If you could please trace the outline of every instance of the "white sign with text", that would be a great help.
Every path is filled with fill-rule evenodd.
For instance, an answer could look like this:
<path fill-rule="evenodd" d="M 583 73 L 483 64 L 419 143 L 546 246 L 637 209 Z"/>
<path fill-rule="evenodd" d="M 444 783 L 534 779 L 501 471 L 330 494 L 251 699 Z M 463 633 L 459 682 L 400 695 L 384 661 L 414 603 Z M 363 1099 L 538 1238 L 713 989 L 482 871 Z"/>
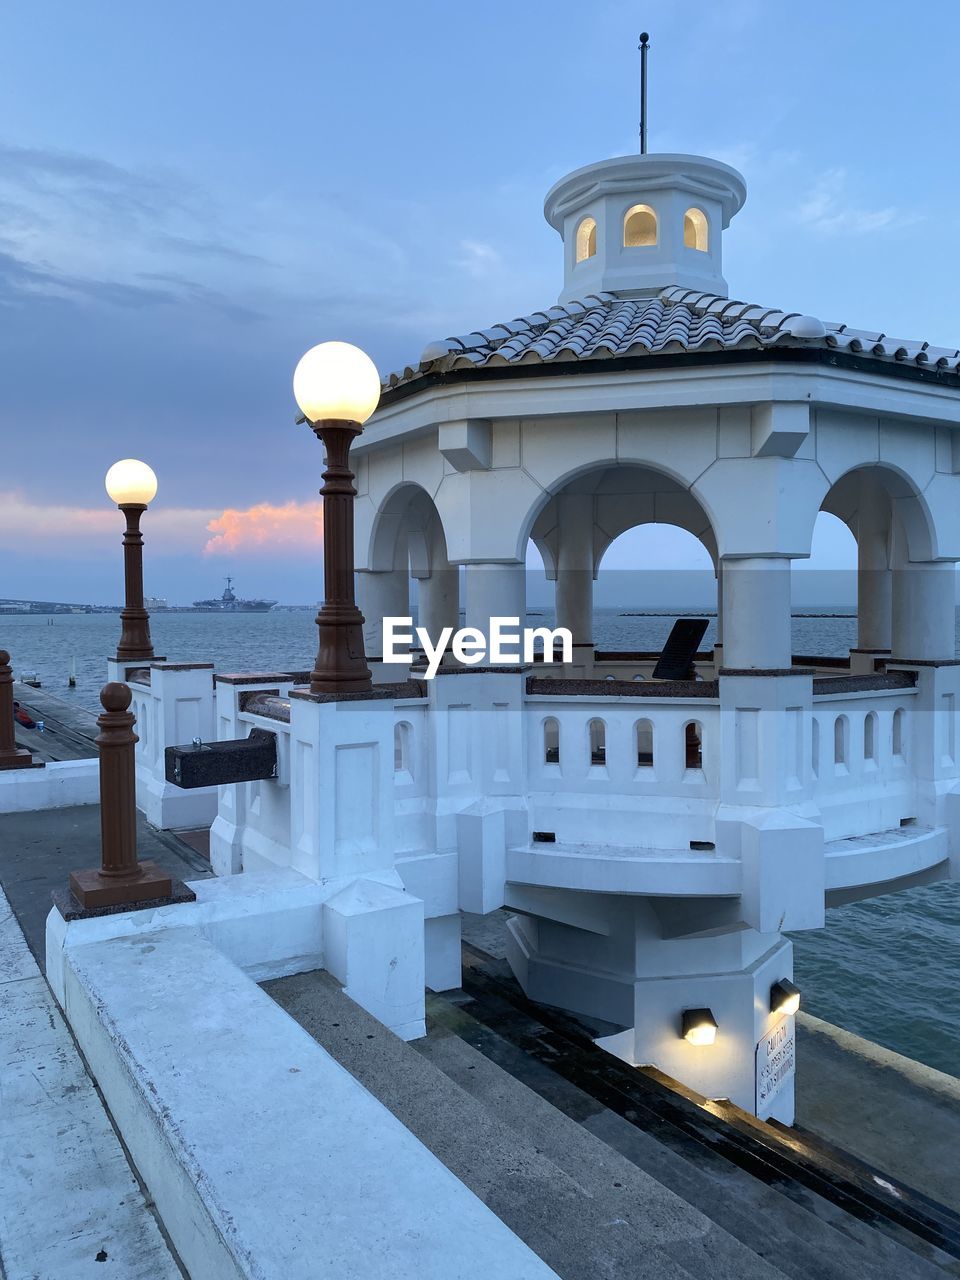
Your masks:
<path fill-rule="evenodd" d="M 766 1119 L 771 1114 L 776 1098 L 795 1073 L 795 1020 L 791 1015 L 780 1020 L 758 1043 L 756 1053 L 756 1112 L 759 1119 Z"/>

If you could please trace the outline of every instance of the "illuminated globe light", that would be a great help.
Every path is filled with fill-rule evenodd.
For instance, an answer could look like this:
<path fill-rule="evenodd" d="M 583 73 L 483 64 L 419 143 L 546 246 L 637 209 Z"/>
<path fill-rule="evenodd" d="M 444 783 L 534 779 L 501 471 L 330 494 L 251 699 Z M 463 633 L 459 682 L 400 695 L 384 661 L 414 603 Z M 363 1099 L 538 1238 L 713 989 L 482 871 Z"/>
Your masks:
<path fill-rule="evenodd" d="M 718 1029 L 718 1025 L 711 1011 L 705 1008 L 684 1010 L 682 1016 L 681 1034 L 688 1043 L 699 1046 L 711 1045 L 715 1042 Z"/>
<path fill-rule="evenodd" d="M 111 499 L 119 506 L 130 505 L 148 505 L 156 495 L 158 487 L 157 477 L 151 468 L 143 462 L 135 459 L 123 459 L 112 465 L 106 474 L 105 481 L 106 490 Z"/>
<path fill-rule="evenodd" d="M 302 356 L 294 372 L 293 383 L 294 396 L 307 421 L 312 423 L 327 419 L 345 420 L 364 424 L 374 412 L 379 402 L 381 387 L 379 374 L 371 358 L 358 347 L 340 341 L 328 341 L 313 347 Z"/>

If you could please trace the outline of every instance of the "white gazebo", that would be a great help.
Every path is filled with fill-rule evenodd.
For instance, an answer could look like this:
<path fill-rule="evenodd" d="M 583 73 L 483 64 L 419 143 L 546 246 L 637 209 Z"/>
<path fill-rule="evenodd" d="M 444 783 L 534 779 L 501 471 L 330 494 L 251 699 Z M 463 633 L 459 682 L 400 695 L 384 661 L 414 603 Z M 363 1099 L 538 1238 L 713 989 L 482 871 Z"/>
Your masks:
<path fill-rule="evenodd" d="M 424 984 L 437 991 L 460 985 L 460 913 L 511 909 L 509 963 L 529 996 L 615 1025 L 601 1043 L 629 1063 L 652 1064 L 709 1097 L 727 1097 L 758 1115 L 793 1121 L 793 1011 L 791 931 L 822 927 L 825 907 L 948 877 L 960 846 L 954 588 L 960 545 L 960 352 L 826 323 L 807 315 L 730 300 L 722 271 L 722 233 L 746 199 L 741 175 L 703 157 L 643 154 L 580 168 L 549 191 L 544 214 L 564 243 L 564 282 L 556 306 L 426 347 L 421 360 L 388 379 L 379 408 L 355 443 L 358 592 L 373 693 L 311 693 L 295 673 L 217 676 L 215 711 L 186 690 L 182 705 L 229 740 L 261 728 L 277 737 L 277 777 L 221 787 L 210 847 L 216 872 L 268 875 L 298 902 L 310 943 L 289 943 L 290 967 L 323 964 L 354 998 L 407 1038 L 423 1034 Z M 592 585 L 607 547 L 625 530 L 650 522 L 678 525 L 701 541 L 716 567 L 719 642 L 697 660 L 696 679 L 653 680 L 654 654 L 597 652 L 592 631 Z M 382 664 L 383 618 L 410 615 L 410 579 L 417 579 L 418 622 L 433 635 L 459 625 L 461 568 L 466 622 L 485 631 L 492 616 L 525 618 L 525 553 L 532 538 L 556 587 L 557 621 L 576 641 L 570 663 L 479 667 L 446 660 L 435 677 Z M 791 653 L 791 562 L 808 557 L 820 511 L 845 521 L 859 545 L 858 642 L 850 652 L 812 662 Z M 197 672 L 128 673 L 144 717 L 142 770 L 155 772 L 169 734 L 161 702 Z"/>
<path fill-rule="evenodd" d="M 464 566 L 466 623 L 483 628 L 491 615 L 523 615 L 527 539 L 533 539 L 556 586 L 557 623 L 573 631 L 573 668 L 438 675 L 429 714 L 404 748 L 424 769 L 396 773 L 398 805 L 420 797 L 426 841 L 459 850 L 461 907 L 512 907 L 510 962 L 531 997 L 628 1026 L 607 1044 L 628 1061 L 652 1063 L 705 1093 L 791 1120 L 792 1088 L 761 1098 L 765 1042 L 791 1003 L 770 996 L 772 985 L 791 976 L 791 946 L 782 933 L 822 925 L 825 906 L 945 877 L 956 846 L 957 731 L 954 584 L 960 550 L 959 353 L 832 324 L 807 315 L 730 300 L 722 271 L 723 231 L 745 202 L 745 180 L 729 166 L 699 156 L 646 154 L 600 162 L 569 174 L 547 193 L 544 216 L 564 241 L 564 283 L 556 306 L 427 347 L 420 361 L 389 379 L 379 409 L 357 445 L 359 592 L 370 656 L 379 655 L 383 616 L 408 613 L 409 577 L 418 579 L 420 619 L 431 630 L 458 623 L 458 566 Z M 697 665 L 701 680 L 663 685 L 649 680 L 650 660 L 593 651 L 591 588 L 607 546 L 627 528 L 654 521 L 686 528 L 708 549 L 718 577 L 718 646 Z M 809 556 L 818 512 L 830 511 L 848 525 L 860 548 L 857 647 L 814 669 L 791 654 L 791 561 Z M 719 1029 L 708 1047 L 681 1037 L 683 1012 L 710 1009 Z"/>

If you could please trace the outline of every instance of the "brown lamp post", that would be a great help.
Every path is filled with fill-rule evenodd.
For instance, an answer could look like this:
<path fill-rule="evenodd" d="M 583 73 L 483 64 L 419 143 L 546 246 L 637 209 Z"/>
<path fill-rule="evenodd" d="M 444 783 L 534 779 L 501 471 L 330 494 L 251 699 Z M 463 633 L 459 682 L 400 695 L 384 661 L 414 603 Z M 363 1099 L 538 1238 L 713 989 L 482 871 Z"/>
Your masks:
<path fill-rule="evenodd" d="M 10 664 L 10 654 L 4 650 L 0 650 L 0 770 L 30 767 L 33 763 L 32 752 L 16 747 L 15 728 L 13 686 L 13 676 Z"/>
<path fill-rule="evenodd" d="M 149 465 L 134 459 L 124 459 L 114 464 L 107 473 L 105 483 L 108 494 L 126 516 L 126 529 L 123 540 L 125 581 L 125 603 L 121 613 L 122 630 L 117 652 L 118 661 L 153 660 L 155 656 L 149 631 L 149 616 L 144 605 L 142 556 L 143 541 L 139 520 L 157 491 L 157 478 Z"/>
<path fill-rule="evenodd" d="M 100 764 L 101 866 L 70 873 L 70 890 L 83 908 L 88 909 L 125 905 L 170 897 L 173 888 L 171 875 L 152 862 L 139 862 L 137 857 L 135 747 L 138 738 L 133 729 L 136 717 L 129 711 L 132 695 L 128 685 L 112 681 L 102 688 L 100 698 L 104 709 L 97 721 L 100 732 L 96 739 Z"/>
<path fill-rule="evenodd" d="M 326 468 L 323 474 L 324 600 L 316 619 L 319 632 L 319 648 L 309 687 L 314 693 L 363 692 L 372 689 L 372 677 L 366 661 L 362 630 L 364 619 L 355 602 L 353 510 L 356 492 L 349 463 L 349 449 L 380 400 L 380 379 L 372 360 L 358 348 L 342 342 L 327 342 L 311 348 L 298 363 L 294 376 L 294 395 L 305 419 L 326 449 Z"/>

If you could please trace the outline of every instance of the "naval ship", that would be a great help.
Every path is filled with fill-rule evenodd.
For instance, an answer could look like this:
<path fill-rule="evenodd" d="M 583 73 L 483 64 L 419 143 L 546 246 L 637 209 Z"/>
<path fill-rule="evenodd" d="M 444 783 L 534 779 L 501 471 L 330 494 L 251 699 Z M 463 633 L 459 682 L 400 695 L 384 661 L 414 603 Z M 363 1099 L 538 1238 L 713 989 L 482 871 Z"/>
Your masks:
<path fill-rule="evenodd" d="M 214 612 L 267 612 L 278 602 L 272 600 L 259 599 L 245 600 L 237 597 L 232 588 L 232 577 L 226 577 L 226 587 L 221 597 L 195 601 L 193 606 L 195 610 Z"/>

